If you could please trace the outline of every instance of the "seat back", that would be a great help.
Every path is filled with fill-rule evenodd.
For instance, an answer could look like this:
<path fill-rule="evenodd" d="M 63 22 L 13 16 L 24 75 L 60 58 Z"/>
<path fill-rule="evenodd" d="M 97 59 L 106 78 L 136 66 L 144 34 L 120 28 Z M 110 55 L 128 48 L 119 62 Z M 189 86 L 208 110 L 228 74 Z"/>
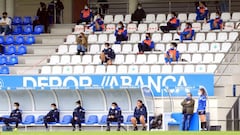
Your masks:
<path fill-rule="evenodd" d="M 15 44 L 16 44 L 20 45 L 25 43 L 24 37 L 22 36 L 17 36 L 16 39 Z"/>
<path fill-rule="evenodd" d="M 40 34 L 44 32 L 44 26 L 42 25 L 38 25 L 34 27 L 34 34 Z"/>
<path fill-rule="evenodd" d="M 106 124 L 107 122 L 107 115 L 104 115 L 101 117 L 100 124 Z"/>
<path fill-rule="evenodd" d="M 36 40 L 35 42 L 35 37 L 33 36 L 28 36 L 27 35 L 25 44 L 32 45 L 30 44 L 35 44 Z"/>
<path fill-rule="evenodd" d="M 0 56 L 0 65 L 3 65 L 7 63 L 7 57 L 5 56 Z"/>
<path fill-rule="evenodd" d="M 62 121 L 61 120 L 60 124 L 69 124 L 71 122 L 72 118 L 72 116 L 70 115 L 64 115 Z"/>
<path fill-rule="evenodd" d="M 15 35 L 21 34 L 23 30 L 22 27 L 23 26 L 18 25 L 20 26 L 15 26 L 14 25 L 12 34 Z"/>
<path fill-rule="evenodd" d="M 23 30 L 23 34 L 32 34 L 33 30 L 32 25 L 27 25 L 25 26 L 24 26 Z"/>
<path fill-rule="evenodd" d="M 12 24 L 15 25 L 23 24 L 22 23 L 22 18 L 19 16 L 15 16 L 13 19 L 13 20 Z"/>
<path fill-rule="evenodd" d="M 44 120 L 43 122 L 44 116 L 45 115 L 39 115 L 35 123 L 38 124 L 43 124 Z"/>
<path fill-rule="evenodd" d="M 14 42 L 14 36 L 7 36 L 6 38 L 6 42 L 4 42 L 8 45 L 15 43 Z"/>
<path fill-rule="evenodd" d="M 87 121 L 88 124 L 93 124 L 98 123 L 98 116 L 96 115 L 90 115 Z"/>
<path fill-rule="evenodd" d="M 31 16 L 25 16 L 23 19 L 23 24 L 28 25 L 32 24 L 32 20 Z"/>
<path fill-rule="evenodd" d="M 9 74 L 10 72 L 8 67 L 6 66 L 2 66 L 0 70 L 0 74 Z"/>
<path fill-rule="evenodd" d="M 27 115 L 23 123 L 26 124 L 30 124 L 35 122 L 35 118 L 34 115 Z"/>
<path fill-rule="evenodd" d="M 12 65 L 18 64 L 18 57 L 16 56 L 10 56 L 9 60 L 9 64 Z"/>

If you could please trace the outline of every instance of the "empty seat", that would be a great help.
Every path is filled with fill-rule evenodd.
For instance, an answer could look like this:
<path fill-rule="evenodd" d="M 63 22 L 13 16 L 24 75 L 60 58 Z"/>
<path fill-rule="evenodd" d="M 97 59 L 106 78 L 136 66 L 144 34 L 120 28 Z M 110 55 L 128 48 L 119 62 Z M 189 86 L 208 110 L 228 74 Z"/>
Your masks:
<path fill-rule="evenodd" d="M 210 48 L 210 52 L 219 52 L 220 50 L 220 43 L 211 43 Z"/>
<path fill-rule="evenodd" d="M 50 58 L 49 64 L 54 65 L 59 64 L 60 60 L 60 57 L 57 55 L 52 55 Z"/>
<path fill-rule="evenodd" d="M 178 16 L 178 20 L 179 18 L 180 22 L 186 22 L 187 20 L 187 14 L 185 13 L 179 13 Z"/>
<path fill-rule="evenodd" d="M 0 69 L 0 74 L 9 74 L 10 72 L 9 67 L 7 66 L 1 66 Z"/>
<path fill-rule="evenodd" d="M 225 55 L 222 53 L 217 53 L 216 55 L 215 53 L 214 63 L 220 63 L 223 59 Z"/>
<path fill-rule="evenodd" d="M 70 64 L 71 59 L 70 55 L 63 55 L 62 54 L 61 59 L 59 64 L 65 65 Z"/>
<path fill-rule="evenodd" d="M 139 24 L 138 27 L 137 32 L 142 33 L 146 32 L 147 30 L 147 24 Z"/>
<path fill-rule="evenodd" d="M 210 19 L 215 19 L 216 17 L 216 13 L 214 12 L 213 11 L 210 15 Z"/>
<path fill-rule="evenodd" d="M 196 67 L 195 72 L 198 73 L 205 73 L 206 71 L 206 66 L 204 65 L 196 65 Z"/>
<path fill-rule="evenodd" d="M 218 36 L 217 41 L 220 42 L 224 42 L 228 40 L 228 34 L 225 32 L 221 32 L 217 34 L 219 35 Z"/>
<path fill-rule="evenodd" d="M 52 69 L 52 74 L 62 74 L 62 67 L 60 66 L 53 66 Z"/>
<path fill-rule="evenodd" d="M 106 73 L 111 74 L 116 74 L 117 72 L 117 66 L 115 65 L 109 65 L 108 64 Z"/>
<path fill-rule="evenodd" d="M 93 58 L 92 64 L 100 64 L 101 63 L 100 56 L 101 55 L 94 55 Z"/>
<path fill-rule="evenodd" d="M 73 72 L 73 67 L 71 66 L 63 66 L 62 70 L 62 74 L 72 74 Z"/>
<path fill-rule="evenodd" d="M 25 41 L 24 36 L 19 35 L 19 36 L 16 37 L 14 44 L 18 45 L 25 44 Z"/>
<path fill-rule="evenodd" d="M 158 59 L 158 63 L 163 64 L 165 63 L 165 59 L 164 54 L 160 54 Z"/>
<path fill-rule="evenodd" d="M 41 74 L 51 74 L 51 66 L 43 66 L 41 69 Z"/>
<path fill-rule="evenodd" d="M 75 44 L 76 42 L 76 36 L 74 35 L 68 35 L 66 39 L 65 45 L 66 44 Z"/>
<path fill-rule="evenodd" d="M 10 34 L 14 35 L 18 35 L 23 33 L 22 32 L 23 30 L 21 25 L 16 25 L 18 26 L 13 26 L 12 29 L 12 33 Z"/>
<path fill-rule="evenodd" d="M 85 55 L 83 56 L 82 57 L 82 64 L 88 64 L 92 63 L 92 56 L 90 55 Z"/>
<path fill-rule="evenodd" d="M 152 39 L 151 37 L 152 41 L 154 41 L 156 43 L 161 41 L 161 34 L 159 33 L 156 33 L 152 34 Z"/>
<path fill-rule="evenodd" d="M 235 41 L 237 38 L 239 34 L 237 33 L 239 32 L 230 32 L 228 37 L 230 38 L 227 40 L 231 41 Z"/>
<path fill-rule="evenodd" d="M 79 34 L 83 32 L 84 32 L 84 25 L 75 25 L 73 34 Z"/>
<path fill-rule="evenodd" d="M 172 73 L 172 66 L 170 65 L 164 65 L 163 64 L 161 73 Z"/>
<path fill-rule="evenodd" d="M 21 25 L 22 23 L 22 18 L 19 16 L 14 16 L 12 20 L 12 25 Z"/>
<path fill-rule="evenodd" d="M 240 21 L 240 12 L 233 12 L 232 17 L 232 21 Z"/>
<path fill-rule="evenodd" d="M 152 64 L 156 64 L 158 61 L 158 56 L 155 54 L 149 54 L 147 60 L 147 62 L 145 63 Z"/>
<path fill-rule="evenodd" d="M 126 55 L 125 64 L 134 64 L 135 62 L 135 55 Z"/>
<path fill-rule="evenodd" d="M 226 22 L 224 26 L 224 31 L 230 31 L 234 30 L 234 26 L 235 28 L 234 23 L 235 22 Z"/>
<path fill-rule="evenodd" d="M 192 57 L 192 63 L 201 63 L 202 61 L 202 55 L 200 54 L 193 54 Z"/>
<path fill-rule="evenodd" d="M 6 56 L 2 55 L 0 55 L 0 65 L 2 65 L 7 64 L 8 60 Z"/>
<path fill-rule="evenodd" d="M 97 43 L 98 42 L 98 38 L 96 34 L 90 34 L 88 37 L 88 43 Z M 101 39 L 100 38 L 100 40 L 101 40 Z"/>
<path fill-rule="evenodd" d="M 100 50 L 100 46 L 96 44 L 92 45 L 90 47 L 90 53 L 93 54 L 97 54 L 101 52 Z"/>
<path fill-rule="evenodd" d="M 196 13 L 189 13 L 188 17 L 188 21 L 190 22 L 194 22 L 192 21 L 196 20 Z"/>
<path fill-rule="evenodd" d="M 106 27 L 106 32 L 109 33 L 115 33 L 113 32 L 117 29 L 116 28 L 115 24 L 107 24 Z"/>
<path fill-rule="evenodd" d="M 117 68 L 117 73 L 120 74 L 127 74 L 128 72 L 128 67 L 125 65 L 119 65 Z"/>
<path fill-rule="evenodd" d="M 98 116 L 96 115 L 89 115 L 88 119 L 85 124 L 97 124 L 98 122 Z"/>
<path fill-rule="evenodd" d="M 158 74 L 161 73 L 161 69 L 160 65 L 152 65 L 150 68 L 150 73 L 154 74 Z"/>
<path fill-rule="evenodd" d="M 231 18 L 231 16 L 229 12 L 223 12 L 221 15 L 221 19 L 225 22 L 230 20 Z"/>
<path fill-rule="evenodd" d="M 147 59 L 146 55 L 137 55 L 136 62 L 134 63 L 139 64 L 145 64 Z"/>
<path fill-rule="evenodd" d="M 111 45 L 111 43 L 115 43 L 116 39 L 115 35 L 114 34 L 110 34 L 108 39 L 110 40 L 108 41 Z"/>
<path fill-rule="evenodd" d="M 182 53 L 187 51 L 187 45 L 185 43 L 181 43 L 179 44 L 178 44 L 177 48 L 179 52 L 181 52 Z"/>
<path fill-rule="evenodd" d="M 5 39 L 4 45 L 5 43 L 5 45 L 9 45 L 14 44 L 14 36 L 7 36 Z"/>
<path fill-rule="evenodd" d="M 147 14 L 146 17 L 146 21 L 144 22 L 149 23 L 155 22 L 155 15 L 153 14 Z"/>
<path fill-rule="evenodd" d="M 4 44 L 5 40 L 3 35 L 2 37 L 0 34 L 0 44 Z"/>
<path fill-rule="evenodd" d="M 191 55 L 189 54 L 182 54 L 181 56 L 181 60 L 182 59 L 188 62 L 191 62 Z"/>
<path fill-rule="evenodd" d="M 95 72 L 97 74 L 105 74 L 106 70 L 106 67 L 103 65 L 98 65 L 97 67 L 96 65 Z"/>
<path fill-rule="evenodd" d="M 77 45 L 70 45 L 68 50 L 68 54 L 76 54 L 77 52 Z"/>
<path fill-rule="evenodd" d="M 108 41 L 108 35 L 106 34 L 100 34 L 98 37 L 98 43 L 104 43 Z"/>
<path fill-rule="evenodd" d="M 133 49 L 132 53 L 138 53 L 139 52 L 138 45 L 139 44 L 135 44 L 133 45 Z"/>
<path fill-rule="evenodd" d="M 165 51 L 165 44 L 156 44 L 155 46 L 155 50 L 158 51 Z"/>
<path fill-rule="evenodd" d="M 44 33 L 44 25 L 36 25 L 34 28 L 34 30 L 32 34 L 39 34 Z"/>
<path fill-rule="evenodd" d="M 137 65 L 132 65 L 128 66 L 128 73 L 131 74 L 136 74 L 140 71 L 139 70 Z"/>
<path fill-rule="evenodd" d="M 136 32 L 137 28 L 137 25 L 135 24 L 128 24 L 127 29 L 128 33 L 131 33 Z"/>
<path fill-rule="evenodd" d="M 207 43 L 200 43 L 199 46 L 199 52 L 208 52 L 209 50 L 209 44 Z"/>
<path fill-rule="evenodd" d="M 77 65 L 79 66 L 74 66 L 73 69 L 73 74 L 80 74 L 84 73 L 83 69 L 84 71 L 83 66 Z"/>
<path fill-rule="evenodd" d="M 196 34 L 195 38 L 196 36 L 195 41 L 197 42 L 201 42 L 205 41 L 205 34 L 203 33 L 196 33 Z"/>
<path fill-rule="evenodd" d="M 197 52 L 198 50 L 198 44 L 196 43 L 191 43 L 189 44 L 188 45 L 188 52 Z"/>
<path fill-rule="evenodd" d="M 196 31 L 200 31 L 202 27 L 201 28 L 201 23 L 195 22 L 196 23 L 192 23 L 192 28 Z"/>
<path fill-rule="evenodd" d="M 7 49 L 5 46 L 5 49 L 4 54 L 7 55 L 11 55 L 16 53 L 16 47 L 11 45 L 12 46 L 8 46 Z"/>
<path fill-rule="evenodd" d="M 68 46 L 66 45 L 61 45 L 58 47 L 58 51 L 57 54 L 64 54 L 68 53 Z"/>
<path fill-rule="evenodd" d="M 113 21 L 113 15 L 105 15 L 104 18 L 104 23 L 107 24 L 108 23 L 112 23 Z"/>
<path fill-rule="evenodd" d="M 222 43 L 221 50 L 221 52 L 228 52 L 232 45 L 231 43 Z"/>
<path fill-rule="evenodd" d="M 21 123 L 24 124 L 33 124 L 35 122 L 35 118 L 34 115 L 28 115 L 24 118 L 26 119 Z"/>
<path fill-rule="evenodd" d="M 139 34 L 131 34 L 130 41 L 128 42 L 134 43 L 138 43 L 140 41 L 140 37 Z"/>
<path fill-rule="evenodd" d="M 14 55 L 13 55 L 9 57 L 7 63 L 5 64 L 9 65 L 13 65 L 18 64 L 18 57 Z"/>
<path fill-rule="evenodd" d="M 36 40 L 35 41 L 35 36 L 30 35 L 26 37 L 25 42 L 26 45 L 30 45 L 35 44 Z"/>
<path fill-rule="evenodd" d="M 183 73 L 184 69 L 183 70 L 183 65 L 173 65 L 173 71 L 171 72 L 176 73 Z"/>
<path fill-rule="evenodd" d="M 194 65 L 185 65 L 184 68 L 184 73 L 194 73 L 195 69 L 194 70 Z"/>
<path fill-rule="evenodd" d="M 207 68 L 207 72 L 210 73 L 214 73 L 216 71 L 217 67 L 217 65 L 208 65 Z"/>
<path fill-rule="evenodd" d="M 71 64 L 80 64 L 81 62 L 81 56 L 79 55 L 73 55 L 71 58 Z"/>
<path fill-rule="evenodd" d="M 95 67 L 91 65 L 87 65 L 86 67 L 85 65 L 84 72 L 86 74 L 94 74 L 95 72 Z"/>
<path fill-rule="evenodd" d="M 151 23 L 150 25 L 149 23 L 148 32 L 152 33 L 158 31 L 158 24 L 154 23 Z"/>
<path fill-rule="evenodd" d="M 112 49 L 113 49 L 115 53 L 120 53 L 121 51 L 121 45 L 118 45 L 114 44 L 113 46 L 112 44 Z"/>
<path fill-rule="evenodd" d="M 115 15 L 114 18 L 114 23 L 117 23 L 121 21 L 122 21 L 123 23 L 124 19 L 123 15 Z"/>
<path fill-rule="evenodd" d="M 132 45 L 130 44 L 124 44 L 122 47 L 122 53 L 131 53 L 132 51 Z"/>
<path fill-rule="evenodd" d="M 210 24 L 208 23 L 203 23 L 202 26 L 202 31 L 210 31 Z"/>
<path fill-rule="evenodd" d="M 70 124 L 72 120 L 72 115 L 64 115 L 62 121 L 61 120 L 60 124 Z"/>
<path fill-rule="evenodd" d="M 162 42 L 168 42 L 172 41 L 172 34 L 170 33 L 164 33 L 162 38 Z"/>
<path fill-rule="evenodd" d="M 204 54 L 203 57 L 203 63 L 212 63 L 214 61 L 213 54 Z"/>
<path fill-rule="evenodd" d="M 32 34 L 33 32 L 33 26 L 31 25 L 27 25 L 23 27 L 23 31 L 22 34 L 29 35 L 27 34 Z"/>
<path fill-rule="evenodd" d="M 124 23 L 128 23 L 131 22 L 131 14 L 126 14 L 128 15 L 125 15 Z"/>
<path fill-rule="evenodd" d="M 216 33 L 207 33 L 206 40 L 208 42 L 212 42 L 216 40 L 217 38 L 216 37 Z"/>
<path fill-rule="evenodd" d="M 150 73 L 150 69 L 149 65 L 143 65 L 139 66 L 139 73 L 142 74 L 149 74 Z"/>
<path fill-rule="evenodd" d="M 22 45 L 20 46 L 19 46 L 16 53 L 14 54 L 18 55 L 22 55 L 27 53 L 27 47 L 23 45 Z"/>
<path fill-rule="evenodd" d="M 36 124 L 43 124 L 44 122 L 44 115 L 39 115 L 36 120 L 35 123 Z"/>
<path fill-rule="evenodd" d="M 156 21 L 156 22 L 161 23 L 162 22 L 166 22 L 166 15 L 164 14 L 157 14 Z"/>

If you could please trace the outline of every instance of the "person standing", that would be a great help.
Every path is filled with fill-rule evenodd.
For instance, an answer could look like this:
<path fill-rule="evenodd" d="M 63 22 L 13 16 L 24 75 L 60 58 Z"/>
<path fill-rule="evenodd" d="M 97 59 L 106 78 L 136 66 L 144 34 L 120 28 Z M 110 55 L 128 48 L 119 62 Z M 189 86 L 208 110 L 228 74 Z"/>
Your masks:
<path fill-rule="evenodd" d="M 206 114 L 206 108 L 207 94 L 205 89 L 204 88 L 200 88 L 198 93 L 199 97 L 198 102 L 198 106 L 197 111 L 200 119 L 201 125 L 201 129 L 202 131 L 206 131 L 207 129 Z"/>
<path fill-rule="evenodd" d="M 62 13 L 62 12 L 64 8 L 64 6 L 62 2 L 60 1 L 62 0 L 53 0 L 49 3 L 48 8 L 49 13 L 49 17 L 50 21 L 49 19 L 50 24 L 54 24 L 54 20 L 55 14 L 56 16 L 56 23 L 59 24 L 61 23 L 61 18 L 60 20 Z M 55 13 L 56 11 L 56 14 Z"/>
<path fill-rule="evenodd" d="M 142 7 L 143 6 L 139 3 L 138 2 L 137 8 L 134 12 L 131 17 L 131 21 L 137 21 L 138 23 L 139 25 L 143 19 L 146 18 L 146 13 Z"/>
<path fill-rule="evenodd" d="M 84 123 L 85 121 L 85 110 L 81 105 L 81 101 L 79 100 L 77 101 L 76 102 L 76 107 L 73 112 L 73 117 L 71 123 L 72 123 L 73 131 L 77 130 L 76 129 L 76 126 L 74 125 L 78 124 L 79 126 L 79 131 L 81 131 L 81 123 Z"/>
<path fill-rule="evenodd" d="M 49 12 L 47 10 L 46 4 L 42 2 L 40 2 L 40 7 L 37 12 L 37 15 L 39 19 L 40 24 L 43 25 L 44 25 L 45 33 L 49 32 L 48 31 L 49 21 Z"/>
<path fill-rule="evenodd" d="M 147 130 L 146 126 L 147 118 L 147 109 L 145 105 L 143 104 L 142 100 L 138 100 L 137 103 L 137 104 L 134 110 L 134 115 L 131 119 L 132 125 L 133 123 L 134 131 L 137 131 L 138 129 L 137 124 L 142 124 L 142 130 L 145 131 Z"/>
<path fill-rule="evenodd" d="M 121 114 L 121 108 L 116 104 L 118 103 L 114 102 L 113 101 L 112 106 L 109 110 L 109 112 L 107 118 L 107 130 L 105 131 L 110 131 L 110 123 L 113 122 L 117 122 L 118 124 L 117 131 L 120 131 L 121 123 L 123 121 L 122 117 L 123 118 Z"/>
<path fill-rule="evenodd" d="M 47 114 L 47 115 L 43 117 L 45 118 L 43 118 L 45 126 L 47 131 L 49 130 L 48 127 L 48 122 L 54 122 L 58 123 L 60 118 L 60 112 L 55 103 L 52 103 L 51 105 L 51 109 Z"/>
<path fill-rule="evenodd" d="M 183 106 L 182 114 L 183 112 L 183 125 L 182 130 L 185 131 L 189 131 L 190 127 L 191 119 L 192 118 L 194 109 L 195 101 L 192 97 L 192 94 L 191 93 L 187 93 L 187 97 L 181 102 L 182 108 Z"/>

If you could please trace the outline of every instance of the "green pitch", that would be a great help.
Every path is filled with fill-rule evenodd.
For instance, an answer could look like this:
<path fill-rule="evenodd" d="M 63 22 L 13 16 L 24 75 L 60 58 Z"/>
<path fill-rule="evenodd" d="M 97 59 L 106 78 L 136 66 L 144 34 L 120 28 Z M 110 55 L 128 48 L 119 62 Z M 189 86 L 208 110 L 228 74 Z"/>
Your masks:
<path fill-rule="evenodd" d="M 131 131 L 127 132 L 121 131 L 123 132 L 117 132 L 111 131 L 113 132 L 108 132 L 98 131 L 100 132 L 92 131 L 94 132 L 88 131 L 90 132 L 8 132 L 0 133 L 0 135 L 240 135 L 240 132 L 206 132 L 177 132 L 179 131 L 173 132 L 166 132 L 162 131 L 156 132 L 135 132 Z"/>

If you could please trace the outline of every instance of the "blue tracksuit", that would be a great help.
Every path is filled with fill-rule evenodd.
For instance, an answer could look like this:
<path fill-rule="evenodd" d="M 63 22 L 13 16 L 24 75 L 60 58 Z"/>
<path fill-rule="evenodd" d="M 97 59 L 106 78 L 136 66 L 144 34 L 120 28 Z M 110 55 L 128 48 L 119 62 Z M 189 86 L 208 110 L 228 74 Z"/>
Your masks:
<path fill-rule="evenodd" d="M 115 59 L 116 54 L 115 53 L 113 49 L 111 48 L 107 48 L 101 51 L 107 56 L 107 60 L 111 59 Z"/>
<path fill-rule="evenodd" d="M 97 20 L 92 23 L 91 24 L 89 27 L 93 27 L 93 30 L 94 32 L 99 31 L 103 31 L 104 22 L 101 18 L 97 18 L 99 19 L 95 19 Z M 95 23 L 97 22 L 99 24 L 100 28 L 101 29 L 96 29 Z"/>
<path fill-rule="evenodd" d="M 174 60 L 178 61 L 180 55 L 179 51 L 174 48 L 170 48 L 167 52 L 167 54 L 166 52 L 167 57 L 165 57 L 165 63 L 170 63 L 171 64 L 173 60 L 174 62 Z M 175 56 L 175 59 L 172 57 L 169 56 Z"/>
<path fill-rule="evenodd" d="M 115 44 L 120 44 L 122 40 L 123 41 L 127 41 L 128 39 L 128 35 L 127 30 L 123 28 L 118 28 L 120 29 L 116 29 L 115 32 L 116 40 Z M 122 34 L 119 34 L 120 33 Z"/>
<path fill-rule="evenodd" d="M 60 113 L 59 109 L 55 108 L 57 109 L 54 109 L 50 110 L 46 116 L 44 116 L 44 123 L 46 128 L 48 128 L 48 124 L 47 126 L 48 122 L 54 122 L 58 123 L 60 118 Z"/>
<path fill-rule="evenodd" d="M 18 128 L 18 124 L 22 122 L 22 110 L 18 109 L 14 109 L 16 110 L 12 110 L 12 111 L 9 118 L 6 118 L 0 117 L 0 121 L 1 120 L 7 125 L 5 126 L 9 126 L 9 123 L 15 122 L 16 124 L 16 128 Z"/>
<path fill-rule="evenodd" d="M 134 116 L 136 119 L 140 119 L 140 115 L 141 117 L 142 115 L 146 118 L 144 119 L 147 120 L 147 109 L 145 105 L 143 104 L 142 103 L 142 107 L 139 108 L 135 107 L 134 112 Z"/>
<path fill-rule="evenodd" d="M 184 40 L 192 40 L 193 37 L 195 32 L 195 31 L 191 29 L 193 28 L 185 28 L 183 32 L 180 33 L 180 41 L 182 42 Z M 187 37 L 190 33 L 191 35 L 191 36 L 187 38 Z"/>
<path fill-rule="evenodd" d="M 218 30 L 223 28 L 223 23 L 222 19 L 218 18 L 214 18 L 216 19 L 212 19 L 207 22 L 210 23 L 210 29 L 213 30 Z M 217 24 L 218 25 L 214 26 L 215 22 Z"/>
<path fill-rule="evenodd" d="M 117 122 L 118 124 L 118 128 L 120 128 L 121 124 L 122 121 L 123 123 L 123 118 L 121 112 L 121 108 L 119 107 L 115 107 L 117 108 L 112 109 L 114 108 L 110 108 L 108 113 L 107 122 L 107 127 L 110 128 L 110 123 L 113 122 Z M 110 116 L 114 116 L 114 118 L 110 118 Z"/>
<path fill-rule="evenodd" d="M 196 15 L 196 20 L 202 20 L 207 19 L 208 15 L 208 11 L 209 13 L 208 8 L 204 7 L 197 7 L 196 11 L 197 17 Z"/>
<path fill-rule="evenodd" d="M 71 122 L 71 123 L 73 127 L 74 129 L 75 127 L 76 122 L 79 126 L 80 129 L 81 127 L 81 123 L 84 123 L 85 121 L 85 110 L 82 106 L 78 106 L 80 107 L 75 108 L 73 112 L 73 118 Z M 74 118 L 78 117 L 77 118 L 77 119 Z"/>
<path fill-rule="evenodd" d="M 201 95 L 198 100 L 198 106 L 197 111 L 205 111 L 206 107 L 206 100 L 207 100 L 206 96 L 202 95 Z"/>

